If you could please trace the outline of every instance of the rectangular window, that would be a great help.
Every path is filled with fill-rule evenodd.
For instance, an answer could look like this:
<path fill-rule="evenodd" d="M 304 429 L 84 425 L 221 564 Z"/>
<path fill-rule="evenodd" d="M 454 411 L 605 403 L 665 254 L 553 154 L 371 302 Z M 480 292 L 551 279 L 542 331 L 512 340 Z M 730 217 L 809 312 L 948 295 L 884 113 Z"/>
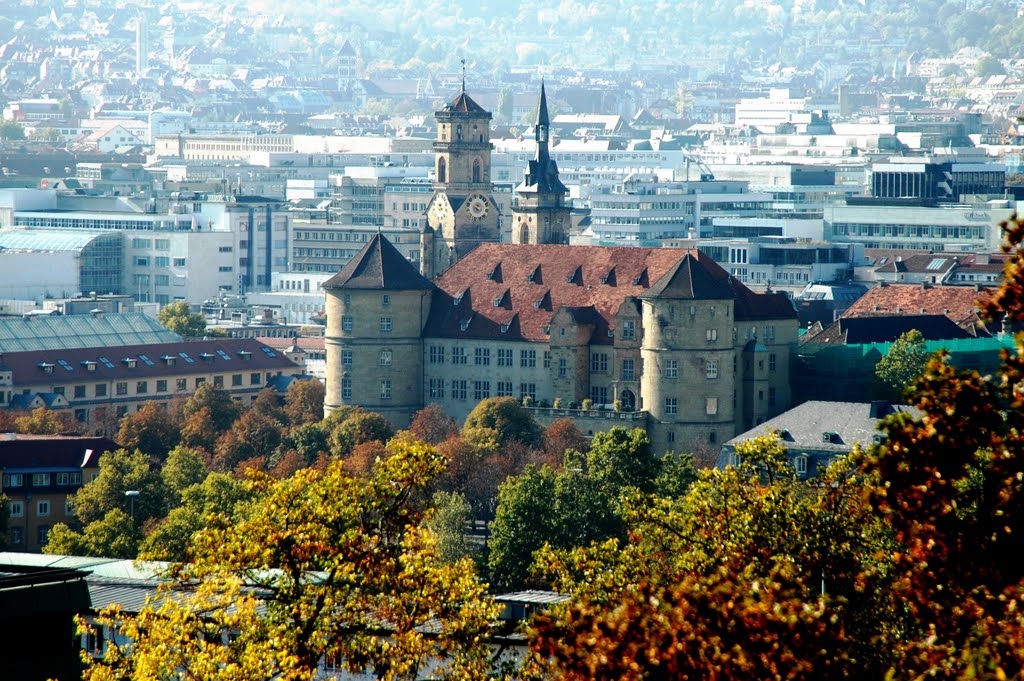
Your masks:
<path fill-rule="evenodd" d="M 353 327 L 352 317 L 349 315 L 342 315 L 342 328 L 343 332 L 351 332 Z"/>
<path fill-rule="evenodd" d="M 624 340 L 635 340 L 635 320 L 623 320 L 622 325 L 622 333 L 621 338 Z"/>
<path fill-rule="evenodd" d="M 198 389 L 200 385 L 201 385 L 206 382 L 206 378 L 204 377 L 197 377 L 195 380 L 195 387 Z"/>
<path fill-rule="evenodd" d="M 717 359 L 710 359 L 706 361 L 706 379 L 717 379 L 719 371 L 719 364 Z"/>
<path fill-rule="evenodd" d="M 718 398 L 714 397 L 707 397 L 706 400 L 706 415 L 716 415 L 718 411 Z"/>
<path fill-rule="evenodd" d="M 155 259 L 155 263 L 157 267 L 170 267 L 170 258 L 165 256 L 157 256 Z"/>
<path fill-rule="evenodd" d="M 622 363 L 621 380 L 627 381 L 631 381 L 635 380 L 635 360 L 631 358 L 623 359 Z"/>
<path fill-rule="evenodd" d="M 186 258 L 180 257 L 174 257 L 173 260 L 173 265 L 176 267 L 186 267 Z"/>
<path fill-rule="evenodd" d="M 166 379 L 161 379 L 156 381 L 156 392 L 160 393 L 167 392 L 168 388 L 168 383 Z"/>
<path fill-rule="evenodd" d="M 777 368 L 777 358 L 775 353 L 771 353 L 769 356 L 769 371 L 775 372 Z"/>
<path fill-rule="evenodd" d="M 168 277 L 170 276 L 166 275 L 157 274 L 155 277 L 155 284 L 158 286 L 168 286 L 170 282 Z"/>
<path fill-rule="evenodd" d="M 241 387 L 243 384 L 243 374 L 233 374 L 231 383 L 233 387 Z"/>
<path fill-rule="evenodd" d="M 430 399 L 444 399 L 444 387 L 445 383 L 444 379 L 429 379 L 428 384 L 428 394 Z"/>
<path fill-rule="evenodd" d="M 32 475 L 32 487 L 48 487 L 51 483 L 51 477 L 49 473 L 37 473 Z"/>
<path fill-rule="evenodd" d="M 156 239 L 155 244 L 156 249 L 162 251 L 170 249 L 170 239 Z"/>
<path fill-rule="evenodd" d="M 765 325 L 763 331 L 763 339 L 766 341 L 773 341 L 775 338 L 775 325 Z"/>
<path fill-rule="evenodd" d="M 804 475 L 807 473 L 807 456 L 798 456 L 794 458 L 794 469 L 797 474 Z"/>
<path fill-rule="evenodd" d="M 39 525 L 37 528 L 37 536 L 38 544 L 45 545 L 48 541 L 48 534 L 50 527 L 49 525 Z"/>
<path fill-rule="evenodd" d="M 776 387 L 769 387 L 768 392 L 769 406 L 776 406 Z"/>
<path fill-rule="evenodd" d="M 678 378 L 678 360 L 671 359 L 666 361 L 665 373 L 665 377 L 672 379 Z"/>
<path fill-rule="evenodd" d="M 558 377 L 565 377 L 567 374 L 567 360 L 564 358 L 559 358 L 558 365 Z"/>
<path fill-rule="evenodd" d="M 545 350 L 543 353 L 543 368 L 550 369 L 551 365 L 551 355 L 550 351 Z"/>
<path fill-rule="evenodd" d="M 536 368 L 536 350 L 521 350 L 520 355 L 520 368 Z"/>
<path fill-rule="evenodd" d="M 224 384 L 224 375 L 215 375 L 213 381 L 214 386 L 218 388 L 223 388 Z"/>
<path fill-rule="evenodd" d="M 607 353 L 599 352 L 601 353 L 596 352 L 591 354 L 591 366 L 590 368 L 591 372 L 599 372 L 603 373 L 608 371 L 608 357 Z"/>
<path fill-rule="evenodd" d="M 594 405 L 602 405 L 608 403 L 608 388 L 604 386 L 591 386 L 590 397 L 591 400 Z"/>
<path fill-rule="evenodd" d="M 261 373 L 250 373 L 250 385 L 259 385 L 261 382 Z"/>
<path fill-rule="evenodd" d="M 380 396 L 381 400 L 391 400 L 392 396 L 392 383 L 391 379 L 381 379 L 381 389 Z"/>
<path fill-rule="evenodd" d="M 382 333 L 391 333 L 393 324 L 392 323 L 392 317 L 388 316 L 382 316 L 379 320 L 379 331 Z"/>
<path fill-rule="evenodd" d="M 467 400 L 467 392 L 468 380 L 452 380 L 452 398 L 459 400 Z"/>
<path fill-rule="evenodd" d="M 706 341 L 711 342 L 716 341 L 718 336 L 717 329 L 707 329 L 706 334 Z"/>
<path fill-rule="evenodd" d="M 56 474 L 57 486 L 77 486 L 82 484 L 82 473 L 80 472 L 64 472 Z"/>
<path fill-rule="evenodd" d="M 342 350 L 342 366 L 348 367 L 352 366 L 353 362 L 353 352 L 350 350 Z"/>
<path fill-rule="evenodd" d="M 467 364 L 467 358 L 465 348 L 461 347 L 452 347 L 452 364 L 459 365 L 463 365 Z"/>
<path fill-rule="evenodd" d="M 445 346 L 430 346 L 429 353 L 429 362 L 432 364 L 445 364 Z"/>
<path fill-rule="evenodd" d="M 474 363 L 478 366 L 490 366 L 490 349 L 477 347 L 474 352 Z"/>
<path fill-rule="evenodd" d="M 96 397 L 105 397 L 107 394 L 107 384 L 97 384 L 94 391 Z"/>
<path fill-rule="evenodd" d="M 342 379 L 342 400 L 351 400 L 352 396 L 352 383 L 351 378 L 347 377 Z"/>
<path fill-rule="evenodd" d="M 379 354 L 379 366 L 383 367 L 387 367 L 391 366 L 392 362 L 392 350 L 381 350 Z"/>
<path fill-rule="evenodd" d="M 2 484 L 4 489 L 24 486 L 24 475 L 20 473 L 5 473 L 2 477 Z"/>
<path fill-rule="evenodd" d="M 50 502 L 47 500 L 41 500 L 37 502 L 37 517 L 45 517 L 49 516 L 50 512 Z"/>
<path fill-rule="evenodd" d="M 86 385 L 76 385 L 73 390 L 74 398 L 86 398 Z"/>
<path fill-rule="evenodd" d="M 382 306 L 386 306 L 390 305 L 390 295 L 388 294 L 383 294 L 382 297 Z"/>
<path fill-rule="evenodd" d="M 677 398 L 665 398 L 665 415 L 676 415 L 678 412 L 678 403 Z"/>
<path fill-rule="evenodd" d="M 115 393 L 120 396 L 127 395 L 128 390 L 128 386 L 127 382 L 117 382 L 115 385 Z"/>
<path fill-rule="evenodd" d="M 513 367 L 513 349 L 499 348 L 497 352 L 497 366 L 502 367 Z"/>
<path fill-rule="evenodd" d="M 490 398 L 490 381 L 474 381 L 474 399 L 478 401 Z"/>
<path fill-rule="evenodd" d="M 19 518 L 23 517 L 24 513 L 24 506 L 22 501 L 10 501 L 9 506 L 10 518 Z"/>
<path fill-rule="evenodd" d="M 187 390 L 187 379 L 183 378 L 179 379 L 176 379 L 176 390 L 182 392 Z"/>
<path fill-rule="evenodd" d="M 536 383 L 520 383 L 520 388 L 519 393 L 520 401 L 526 397 L 530 397 L 532 400 L 536 400 Z"/>
<path fill-rule="evenodd" d="M 138 381 L 136 389 L 137 394 L 144 394 L 148 393 L 148 381 Z"/>
<path fill-rule="evenodd" d="M 133 259 L 133 264 L 138 267 L 148 267 L 149 263 L 149 257 L 135 256 Z"/>
<path fill-rule="evenodd" d="M 513 385 L 511 381 L 498 381 L 496 385 L 496 397 L 509 397 L 513 395 Z"/>

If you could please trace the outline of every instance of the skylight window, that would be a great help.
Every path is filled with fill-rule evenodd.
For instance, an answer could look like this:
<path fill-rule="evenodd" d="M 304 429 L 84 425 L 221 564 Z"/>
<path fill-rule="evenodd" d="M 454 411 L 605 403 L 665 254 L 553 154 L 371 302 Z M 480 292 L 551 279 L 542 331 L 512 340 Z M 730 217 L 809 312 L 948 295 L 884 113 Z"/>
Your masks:
<path fill-rule="evenodd" d="M 941 269 L 945 266 L 947 262 L 947 258 L 935 258 L 931 260 L 926 269 L 932 271 Z"/>

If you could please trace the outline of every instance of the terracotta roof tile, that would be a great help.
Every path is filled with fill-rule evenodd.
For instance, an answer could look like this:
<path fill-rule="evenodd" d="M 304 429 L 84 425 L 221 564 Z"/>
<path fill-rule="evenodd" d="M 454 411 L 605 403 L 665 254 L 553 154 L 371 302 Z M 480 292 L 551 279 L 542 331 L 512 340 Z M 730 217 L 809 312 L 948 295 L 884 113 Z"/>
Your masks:
<path fill-rule="evenodd" d="M 959 325 L 972 324 L 978 320 L 978 300 L 988 294 L 992 289 L 979 290 L 971 286 L 932 286 L 910 285 L 889 285 L 871 289 L 843 313 L 843 317 L 849 317 L 879 314 L 944 314 Z"/>
<path fill-rule="evenodd" d="M 685 260 L 699 282 L 698 293 L 705 294 L 705 288 L 712 288 L 725 299 L 735 299 L 737 319 L 791 318 L 796 314 L 783 294 L 756 294 L 739 283 L 707 256 L 698 252 L 676 249 L 620 248 L 559 245 L 518 245 L 493 243 L 480 245 L 439 278 L 425 333 L 428 337 L 500 338 L 546 342 L 549 336 L 546 329 L 554 313 L 563 308 L 573 308 L 575 317 L 587 316 L 595 325 L 593 343 L 612 343 L 608 331 L 614 327 L 614 316 L 623 301 L 643 295 L 652 282 L 658 281 Z M 673 289 L 682 296 L 686 291 Z"/>

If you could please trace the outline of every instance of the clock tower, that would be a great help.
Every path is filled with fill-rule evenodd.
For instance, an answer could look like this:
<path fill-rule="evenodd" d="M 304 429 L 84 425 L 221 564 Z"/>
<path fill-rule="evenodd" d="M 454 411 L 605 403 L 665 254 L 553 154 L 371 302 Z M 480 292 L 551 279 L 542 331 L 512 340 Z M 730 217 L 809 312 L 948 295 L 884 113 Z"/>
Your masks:
<path fill-rule="evenodd" d="M 481 242 L 499 242 L 499 211 L 491 193 L 491 165 L 490 122 L 492 115 L 469 97 L 465 90 L 465 78 L 460 95 L 435 114 L 437 125 L 437 137 L 433 146 L 435 151 L 435 171 L 434 194 L 427 207 L 427 224 L 421 237 L 421 273 L 428 278 L 438 276 Z"/>

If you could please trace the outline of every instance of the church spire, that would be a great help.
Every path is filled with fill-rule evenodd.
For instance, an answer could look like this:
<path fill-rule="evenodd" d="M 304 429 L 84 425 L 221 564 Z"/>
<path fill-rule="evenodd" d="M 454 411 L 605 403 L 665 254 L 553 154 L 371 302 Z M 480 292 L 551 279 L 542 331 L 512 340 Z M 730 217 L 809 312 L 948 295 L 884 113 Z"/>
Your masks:
<path fill-rule="evenodd" d="M 549 138 L 549 117 L 544 82 L 542 78 L 537 117 L 534 129 L 537 146 L 535 159 L 542 164 L 542 166 L 546 165 L 549 158 L 548 142 Z"/>

